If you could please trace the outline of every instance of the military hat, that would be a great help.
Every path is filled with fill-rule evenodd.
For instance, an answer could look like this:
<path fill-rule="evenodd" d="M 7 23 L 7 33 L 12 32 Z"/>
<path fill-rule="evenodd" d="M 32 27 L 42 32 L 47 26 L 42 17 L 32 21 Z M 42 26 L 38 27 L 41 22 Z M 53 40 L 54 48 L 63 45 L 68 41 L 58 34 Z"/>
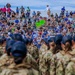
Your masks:
<path fill-rule="evenodd" d="M 47 44 L 48 44 L 48 40 L 49 39 L 45 38 L 41 40 L 43 41 Z"/>
<path fill-rule="evenodd" d="M 30 38 L 28 38 L 28 43 L 32 43 L 33 40 Z"/>
<path fill-rule="evenodd" d="M 13 39 L 17 41 L 23 41 L 22 35 L 18 33 L 14 33 L 16 34 L 13 34 Z"/>
<path fill-rule="evenodd" d="M 24 43 L 20 41 L 17 41 L 13 46 L 11 50 L 12 55 L 15 57 L 22 57 L 26 56 L 27 52 L 27 49 Z"/>
<path fill-rule="evenodd" d="M 72 42 L 72 37 L 68 35 L 67 35 L 62 38 L 62 42 L 61 43 L 65 44 L 67 42 L 72 43 L 71 40 Z"/>
<path fill-rule="evenodd" d="M 60 34 L 59 34 L 55 36 L 55 43 L 57 44 L 61 44 L 61 43 L 63 36 Z"/>
<path fill-rule="evenodd" d="M 48 40 L 49 44 L 51 42 L 55 42 L 55 36 L 51 36 Z"/>
<path fill-rule="evenodd" d="M 11 49 L 12 47 L 15 42 L 14 40 L 10 40 L 10 39 L 6 41 L 6 49 L 7 53 L 9 53 L 10 55 Z"/>

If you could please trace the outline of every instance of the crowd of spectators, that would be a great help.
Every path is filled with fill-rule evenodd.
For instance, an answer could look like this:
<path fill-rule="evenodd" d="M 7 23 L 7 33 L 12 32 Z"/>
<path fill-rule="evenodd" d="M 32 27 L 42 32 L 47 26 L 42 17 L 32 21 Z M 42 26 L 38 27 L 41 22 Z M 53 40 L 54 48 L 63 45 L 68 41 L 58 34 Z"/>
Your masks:
<path fill-rule="evenodd" d="M 18 33 L 21 34 L 24 40 L 29 39 L 29 38 L 33 40 L 33 44 L 37 46 L 39 49 L 41 45 L 40 44 L 41 40 L 44 39 L 47 41 L 49 39 L 51 38 L 49 37 L 54 37 L 55 35 L 62 34 L 63 36 L 67 35 L 74 36 L 75 32 L 75 13 L 74 11 L 68 12 L 65 8 L 65 7 L 62 8 L 60 13 L 59 16 L 56 12 L 56 14 L 54 14 L 50 12 L 49 16 L 45 17 L 42 17 L 41 14 L 43 14 L 39 11 L 35 12 L 37 11 L 33 11 L 32 16 L 31 15 L 31 9 L 29 7 L 25 8 L 22 5 L 21 8 L 16 7 L 16 12 L 12 10 L 11 5 L 8 4 L 2 8 L 0 8 L 0 36 L 7 38 L 5 39 L 12 38 L 14 33 Z M 35 24 L 40 20 L 42 20 L 42 19 L 46 21 L 46 23 L 40 27 L 38 29 Z"/>

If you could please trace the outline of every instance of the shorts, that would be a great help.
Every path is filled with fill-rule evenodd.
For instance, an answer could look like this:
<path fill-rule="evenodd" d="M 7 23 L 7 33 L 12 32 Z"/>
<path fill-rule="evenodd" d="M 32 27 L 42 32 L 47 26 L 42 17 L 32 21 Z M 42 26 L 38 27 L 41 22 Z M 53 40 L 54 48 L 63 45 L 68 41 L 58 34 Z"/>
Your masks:
<path fill-rule="evenodd" d="M 47 14 L 49 17 L 50 15 L 50 11 L 48 9 Z"/>

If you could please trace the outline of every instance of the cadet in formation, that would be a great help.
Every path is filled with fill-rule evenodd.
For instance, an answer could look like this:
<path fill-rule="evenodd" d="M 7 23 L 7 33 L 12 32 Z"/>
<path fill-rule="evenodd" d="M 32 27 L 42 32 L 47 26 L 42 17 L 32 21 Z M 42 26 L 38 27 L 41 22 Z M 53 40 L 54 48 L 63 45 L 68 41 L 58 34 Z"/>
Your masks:
<path fill-rule="evenodd" d="M 54 67 L 55 63 L 54 51 L 56 46 L 54 42 L 54 39 L 52 38 L 50 38 L 49 42 L 48 40 L 50 49 L 48 49 L 45 53 L 43 57 L 44 58 L 40 60 L 44 61 L 41 63 L 45 63 L 43 64 L 42 65 L 41 71 L 42 75 L 54 75 L 55 73 L 55 65 Z"/>
<path fill-rule="evenodd" d="M 43 69 L 44 65 L 43 67 L 44 63 L 43 59 L 44 55 L 48 49 L 48 42 L 44 39 L 42 39 L 41 43 L 41 47 L 39 51 L 39 69 L 41 74 L 43 70 Z"/>
<path fill-rule="evenodd" d="M 30 55 L 31 54 L 35 60 L 37 60 L 39 56 L 38 49 L 33 43 L 33 40 L 30 38 L 26 40 L 28 41 L 27 44 L 27 49 Z"/>
<path fill-rule="evenodd" d="M 72 45 L 72 41 L 71 43 L 72 39 L 72 37 L 70 36 L 64 36 L 62 39 L 61 45 L 62 49 L 62 50 L 57 53 L 56 56 L 56 75 L 70 75 L 68 74 L 66 69 L 71 60 L 72 56 L 71 57 L 70 51 L 72 51 L 72 47 L 71 49 Z"/>
<path fill-rule="evenodd" d="M 70 51 L 70 53 L 72 56 L 71 60 L 68 64 L 66 68 L 65 75 L 75 75 L 75 35 L 72 39 L 72 51 Z"/>
<path fill-rule="evenodd" d="M 11 53 L 13 57 L 12 63 L 7 66 L 7 68 L 4 68 L 0 74 L 1 75 L 39 75 L 39 72 L 31 67 L 31 66 L 24 62 L 24 60 L 27 54 L 27 50 L 24 43 L 20 41 L 16 41 L 18 42 L 14 43 L 13 47 L 12 45 Z M 7 64 L 7 63 L 6 62 L 6 64 Z"/>
<path fill-rule="evenodd" d="M 16 42 L 13 40 L 7 40 L 6 43 L 5 47 L 6 46 L 4 50 L 3 49 L 4 52 L 2 56 L 0 58 L 0 66 L 2 66 L 6 64 L 6 62 L 9 62 L 10 58 L 12 61 L 11 51 L 10 51 L 12 47 L 12 45 Z"/>

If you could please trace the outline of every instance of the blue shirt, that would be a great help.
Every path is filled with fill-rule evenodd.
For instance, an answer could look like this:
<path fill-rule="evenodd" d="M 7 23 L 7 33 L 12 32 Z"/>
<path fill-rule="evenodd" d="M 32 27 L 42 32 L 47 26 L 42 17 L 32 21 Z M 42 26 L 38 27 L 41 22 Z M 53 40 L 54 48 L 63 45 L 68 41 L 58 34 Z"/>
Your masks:
<path fill-rule="evenodd" d="M 18 25 L 19 21 L 20 20 L 15 20 L 15 24 L 16 22 Z"/>

